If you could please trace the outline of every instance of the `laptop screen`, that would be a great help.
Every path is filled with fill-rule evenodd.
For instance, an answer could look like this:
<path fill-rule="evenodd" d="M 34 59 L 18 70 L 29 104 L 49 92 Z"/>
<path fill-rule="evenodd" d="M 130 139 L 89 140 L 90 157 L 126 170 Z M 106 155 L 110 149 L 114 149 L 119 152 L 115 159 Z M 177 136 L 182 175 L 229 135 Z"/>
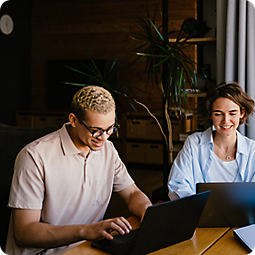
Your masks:
<path fill-rule="evenodd" d="M 237 227 L 244 226 L 255 223 L 255 183 L 249 182 L 242 182 L 226 183 L 197 183 L 196 188 L 197 193 L 209 190 L 212 192 L 208 200 L 199 222 L 198 225 L 200 227 L 223 227 L 227 226 L 232 227 Z"/>

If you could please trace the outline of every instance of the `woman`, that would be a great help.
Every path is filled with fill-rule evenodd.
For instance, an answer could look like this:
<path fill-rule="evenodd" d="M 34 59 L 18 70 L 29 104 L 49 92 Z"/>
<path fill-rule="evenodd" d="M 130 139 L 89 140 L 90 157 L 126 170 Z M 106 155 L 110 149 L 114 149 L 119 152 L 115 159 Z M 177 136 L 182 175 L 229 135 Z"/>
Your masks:
<path fill-rule="evenodd" d="M 203 182 L 250 182 L 255 181 L 255 141 L 241 135 L 237 130 L 238 126 L 244 123 L 249 115 L 253 113 L 254 102 L 242 89 L 238 83 L 234 82 L 228 82 L 212 87 L 208 92 L 198 112 L 203 118 L 205 122 L 210 122 L 211 127 L 203 132 L 197 132 L 189 136 L 186 140 L 182 149 L 177 156 L 174 162 L 170 173 L 168 182 L 169 194 L 170 199 L 187 196 L 196 193 L 196 183 Z"/>

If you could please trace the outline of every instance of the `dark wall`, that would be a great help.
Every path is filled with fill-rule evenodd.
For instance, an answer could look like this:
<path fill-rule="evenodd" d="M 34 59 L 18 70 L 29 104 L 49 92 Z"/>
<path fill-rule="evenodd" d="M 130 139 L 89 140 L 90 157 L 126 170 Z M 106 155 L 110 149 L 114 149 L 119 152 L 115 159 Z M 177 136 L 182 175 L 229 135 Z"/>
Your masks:
<path fill-rule="evenodd" d="M 14 124 L 15 111 L 26 110 L 52 110 L 47 108 L 47 61 L 52 60 L 84 59 L 88 58 L 86 51 L 87 48 L 95 59 L 114 59 L 118 56 L 120 61 L 124 60 L 130 52 L 134 43 L 128 33 L 124 32 L 121 28 L 136 30 L 130 15 L 143 14 L 146 10 L 146 2 L 152 15 L 159 6 L 156 25 L 161 24 L 161 0 L 74 0 L 70 1 L 56 0 L 39 0 L 35 1 L 27 0 L 11 0 L 4 3 L 0 11 L 0 19 L 3 14 L 8 14 L 14 19 L 14 31 L 9 35 L 5 35 L 0 31 L 0 123 Z M 178 30 L 184 19 L 196 16 L 196 0 L 168 0 L 169 30 Z M 144 80 L 142 75 L 144 68 L 144 59 L 134 68 L 122 69 L 119 75 L 121 82 L 144 90 Z M 162 96 L 155 87 L 145 93 L 136 90 L 138 99 L 147 105 L 154 112 L 162 109 Z M 195 56 L 195 51 L 192 47 L 190 55 Z M 132 59 L 126 62 L 128 66 Z"/>
<path fill-rule="evenodd" d="M 10 0 L 3 4 L 0 10 L 0 18 L 5 14 L 10 15 L 14 23 L 14 28 L 11 34 L 7 35 L 3 34 L 0 29 L 0 123 L 3 123 L 11 125 L 15 125 L 15 111 L 30 109 L 31 105 L 31 50 L 31 24 L 30 26 L 31 15 L 30 0 Z"/>
<path fill-rule="evenodd" d="M 162 0 L 64 0 L 38 0 L 32 2 L 31 16 L 32 34 L 32 40 L 31 55 L 32 63 L 31 67 L 32 99 L 31 105 L 33 110 L 52 110 L 47 108 L 47 86 L 48 82 L 47 77 L 47 64 L 49 60 L 82 60 L 88 58 L 87 49 L 95 59 L 114 60 L 117 56 L 120 64 L 125 60 L 125 65 L 119 70 L 119 80 L 121 84 L 127 84 L 140 89 L 135 91 L 137 99 L 149 107 L 151 111 L 162 111 L 162 93 L 154 86 L 145 87 L 146 80 L 143 75 L 145 64 L 145 59 L 142 59 L 137 65 L 133 65 L 132 68 L 126 68 L 135 59 L 131 51 L 134 45 L 134 40 L 132 40 L 130 34 L 122 29 L 141 32 L 135 25 L 134 18 L 136 14 L 143 17 L 147 11 L 147 5 L 151 19 L 157 9 L 155 21 L 156 26 L 159 27 L 162 23 L 162 17 L 160 12 L 162 9 Z M 169 31 L 174 31 L 179 30 L 182 23 L 186 18 L 196 16 L 196 0 L 168 0 L 168 23 Z M 191 56 L 195 57 L 195 45 L 188 48 Z M 147 93 L 140 91 L 145 89 Z M 132 56 L 132 58 L 126 58 Z"/>

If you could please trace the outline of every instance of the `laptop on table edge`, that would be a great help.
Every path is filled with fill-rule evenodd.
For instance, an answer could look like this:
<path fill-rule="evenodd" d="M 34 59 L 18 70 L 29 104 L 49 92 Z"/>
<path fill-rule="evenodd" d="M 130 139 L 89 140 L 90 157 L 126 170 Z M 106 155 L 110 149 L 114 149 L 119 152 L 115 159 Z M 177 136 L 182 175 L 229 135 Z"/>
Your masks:
<path fill-rule="evenodd" d="M 139 229 L 133 230 L 128 234 L 124 235 L 116 235 L 113 240 L 103 239 L 91 243 L 92 246 L 112 254 L 119 255 L 123 254 L 140 255 L 146 254 L 169 246 L 189 239 L 193 236 L 195 230 L 210 193 L 210 191 L 206 191 L 201 193 L 155 205 L 147 208 L 144 218 Z M 124 244 L 132 241 L 133 245 L 129 251 L 125 252 Z M 121 251 L 115 251 L 116 246 L 121 246 Z"/>
<path fill-rule="evenodd" d="M 214 182 L 212 183 L 196 183 L 196 192 L 198 193 L 210 190 L 211 193 L 200 219 L 197 227 L 241 227 L 249 225 L 255 223 L 255 183 L 251 182 Z"/>

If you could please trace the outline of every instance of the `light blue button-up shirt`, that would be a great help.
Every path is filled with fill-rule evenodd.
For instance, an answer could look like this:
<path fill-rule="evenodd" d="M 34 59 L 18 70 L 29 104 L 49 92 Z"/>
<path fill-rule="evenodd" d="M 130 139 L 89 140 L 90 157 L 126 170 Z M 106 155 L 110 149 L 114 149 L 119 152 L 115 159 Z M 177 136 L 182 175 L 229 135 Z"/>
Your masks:
<path fill-rule="evenodd" d="M 176 198 L 176 194 L 180 197 L 191 195 L 196 193 L 196 183 L 207 182 L 211 182 L 208 172 L 213 170 L 210 168 L 213 157 L 213 138 L 212 129 L 208 128 L 205 132 L 197 132 L 189 136 L 186 140 L 182 149 L 177 156 L 173 163 L 169 177 L 168 183 L 169 195 L 170 199 Z M 248 138 L 242 135 L 237 131 L 237 145 L 236 160 L 238 167 L 238 173 L 234 181 L 235 182 L 255 182 L 255 141 Z M 223 181 L 219 175 L 217 182 Z M 217 178 L 217 174 L 213 173 Z M 234 180 L 228 180 L 232 182 Z"/>

